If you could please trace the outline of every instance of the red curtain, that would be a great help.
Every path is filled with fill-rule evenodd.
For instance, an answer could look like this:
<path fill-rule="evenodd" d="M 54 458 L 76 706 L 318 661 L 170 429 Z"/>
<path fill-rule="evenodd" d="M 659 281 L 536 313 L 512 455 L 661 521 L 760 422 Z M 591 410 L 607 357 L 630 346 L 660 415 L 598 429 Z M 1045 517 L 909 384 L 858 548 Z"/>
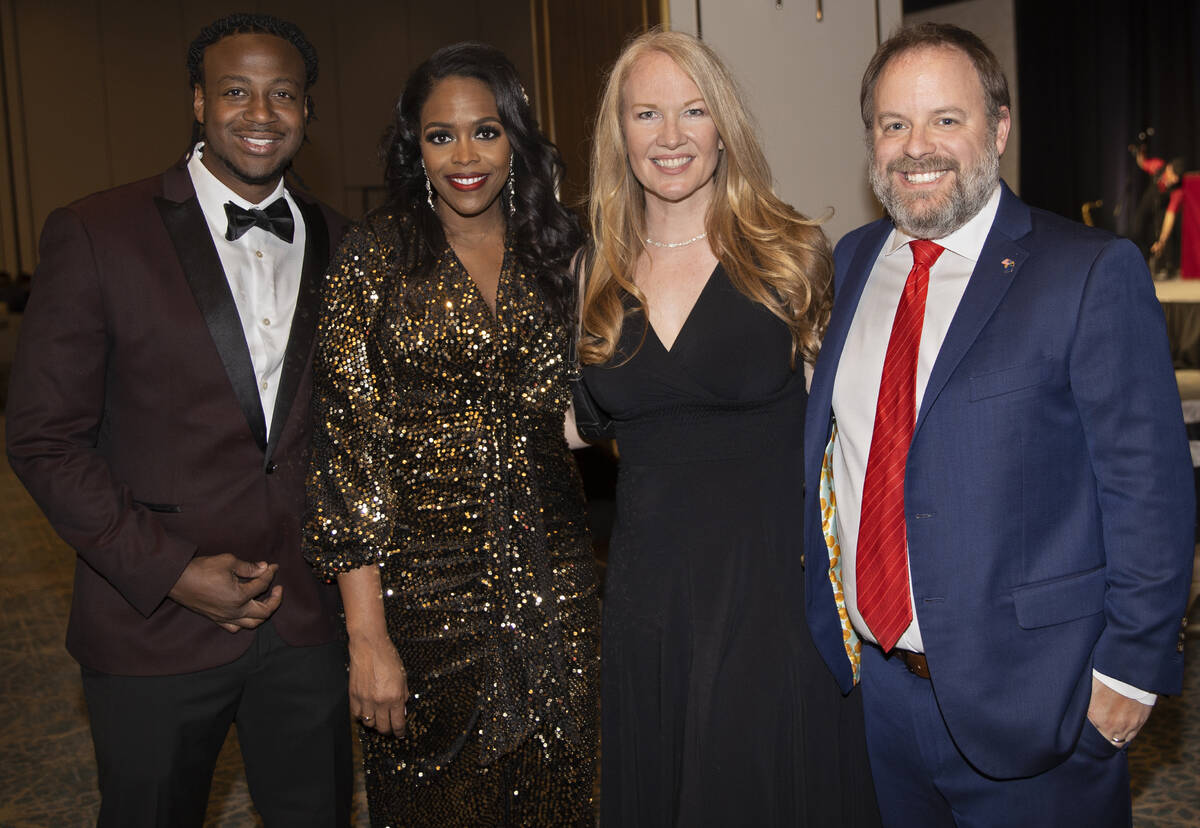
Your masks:
<path fill-rule="evenodd" d="M 1184 193 L 1181 211 L 1181 267 L 1182 277 L 1188 279 L 1200 279 L 1200 173 L 1189 173 L 1184 176 L 1182 185 Z"/>

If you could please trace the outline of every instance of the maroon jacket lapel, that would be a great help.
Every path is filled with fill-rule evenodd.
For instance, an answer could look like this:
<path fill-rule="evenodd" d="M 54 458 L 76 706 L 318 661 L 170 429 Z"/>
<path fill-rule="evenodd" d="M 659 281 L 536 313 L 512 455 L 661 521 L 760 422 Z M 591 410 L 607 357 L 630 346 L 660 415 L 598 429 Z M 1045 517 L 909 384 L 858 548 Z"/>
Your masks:
<path fill-rule="evenodd" d="M 321 279 L 330 256 L 330 242 L 329 227 L 319 206 L 293 189 L 288 189 L 302 212 L 305 224 L 306 243 L 300 284 L 272 419 L 273 427 L 266 446 L 265 463 L 269 465 L 300 389 L 307 375 L 317 323 Z M 307 406 L 307 391 L 301 404 Z"/>
<path fill-rule="evenodd" d="M 252 363 L 238 311 L 205 219 L 185 167 L 175 167 L 163 175 L 163 196 L 154 200 L 174 247 L 191 290 L 202 313 L 243 413 L 259 448 L 266 452 L 267 444 L 266 421 L 263 413 Z"/>

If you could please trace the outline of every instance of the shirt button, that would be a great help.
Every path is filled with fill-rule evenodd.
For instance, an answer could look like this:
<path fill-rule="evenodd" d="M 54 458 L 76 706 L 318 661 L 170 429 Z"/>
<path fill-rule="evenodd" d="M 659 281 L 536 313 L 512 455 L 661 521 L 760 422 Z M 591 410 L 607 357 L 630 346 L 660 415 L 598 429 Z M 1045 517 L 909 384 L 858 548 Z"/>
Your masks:
<path fill-rule="evenodd" d="M 262 380 L 260 388 L 265 392 L 268 388 L 268 383 L 266 380 Z"/>
<path fill-rule="evenodd" d="M 263 258 L 264 253 L 260 250 L 256 250 L 255 254 L 259 259 Z"/>
<path fill-rule="evenodd" d="M 268 318 L 263 318 L 262 322 L 263 326 L 268 327 L 271 325 L 271 320 Z"/>

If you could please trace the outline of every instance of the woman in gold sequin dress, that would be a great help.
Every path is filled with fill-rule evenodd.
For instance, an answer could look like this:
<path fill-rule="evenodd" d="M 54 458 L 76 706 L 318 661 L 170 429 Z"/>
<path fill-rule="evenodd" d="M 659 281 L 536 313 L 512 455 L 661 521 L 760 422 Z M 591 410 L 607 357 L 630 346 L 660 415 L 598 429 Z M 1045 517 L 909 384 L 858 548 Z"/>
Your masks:
<path fill-rule="evenodd" d="M 830 308 L 832 260 L 823 232 L 774 195 L 765 159 L 734 83 L 712 49 L 682 32 L 651 32 L 629 45 L 612 70 L 598 115 L 591 168 L 593 246 L 587 276 L 581 348 L 586 386 L 613 421 L 620 458 L 616 520 L 609 552 L 604 614 L 602 821 L 605 828 L 846 827 L 878 824 L 867 761 L 859 696 L 845 700 L 812 642 L 805 620 L 802 563 L 803 419 L 806 397 L 803 363 L 814 358 Z"/>
<path fill-rule="evenodd" d="M 350 230 L 327 276 L 314 381 L 315 432 L 306 553 L 320 575 L 338 580 L 349 643 L 351 712 L 360 720 L 371 824 L 397 826 L 592 826 L 597 717 L 598 604 L 582 489 L 563 431 L 572 289 L 568 262 L 582 240 L 577 221 L 557 202 L 553 188 L 562 167 L 557 152 L 538 131 L 514 69 L 498 50 L 476 43 L 441 49 L 413 73 L 400 99 L 385 151 L 390 201 Z"/>

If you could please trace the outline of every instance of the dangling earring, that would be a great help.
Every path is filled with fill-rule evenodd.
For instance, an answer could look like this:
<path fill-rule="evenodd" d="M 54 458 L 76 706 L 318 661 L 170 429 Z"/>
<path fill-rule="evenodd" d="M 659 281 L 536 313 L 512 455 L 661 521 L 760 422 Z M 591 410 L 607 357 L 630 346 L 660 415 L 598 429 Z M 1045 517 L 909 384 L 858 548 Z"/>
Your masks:
<path fill-rule="evenodd" d="M 510 154 L 510 160 L 508 182 L 509 211 L 510 215 L 515 215 L 516 209 L 515 178 L 513 154 Z"/>
<path fill-rule="evenodd" d="M 425 186 L 427 194 L 427 202 L 431 210 L 436 211 L 434 203 L 433 189 L 425 167 L 424 159 L 422 159 L 421 164 L 425 180 Z"/>

